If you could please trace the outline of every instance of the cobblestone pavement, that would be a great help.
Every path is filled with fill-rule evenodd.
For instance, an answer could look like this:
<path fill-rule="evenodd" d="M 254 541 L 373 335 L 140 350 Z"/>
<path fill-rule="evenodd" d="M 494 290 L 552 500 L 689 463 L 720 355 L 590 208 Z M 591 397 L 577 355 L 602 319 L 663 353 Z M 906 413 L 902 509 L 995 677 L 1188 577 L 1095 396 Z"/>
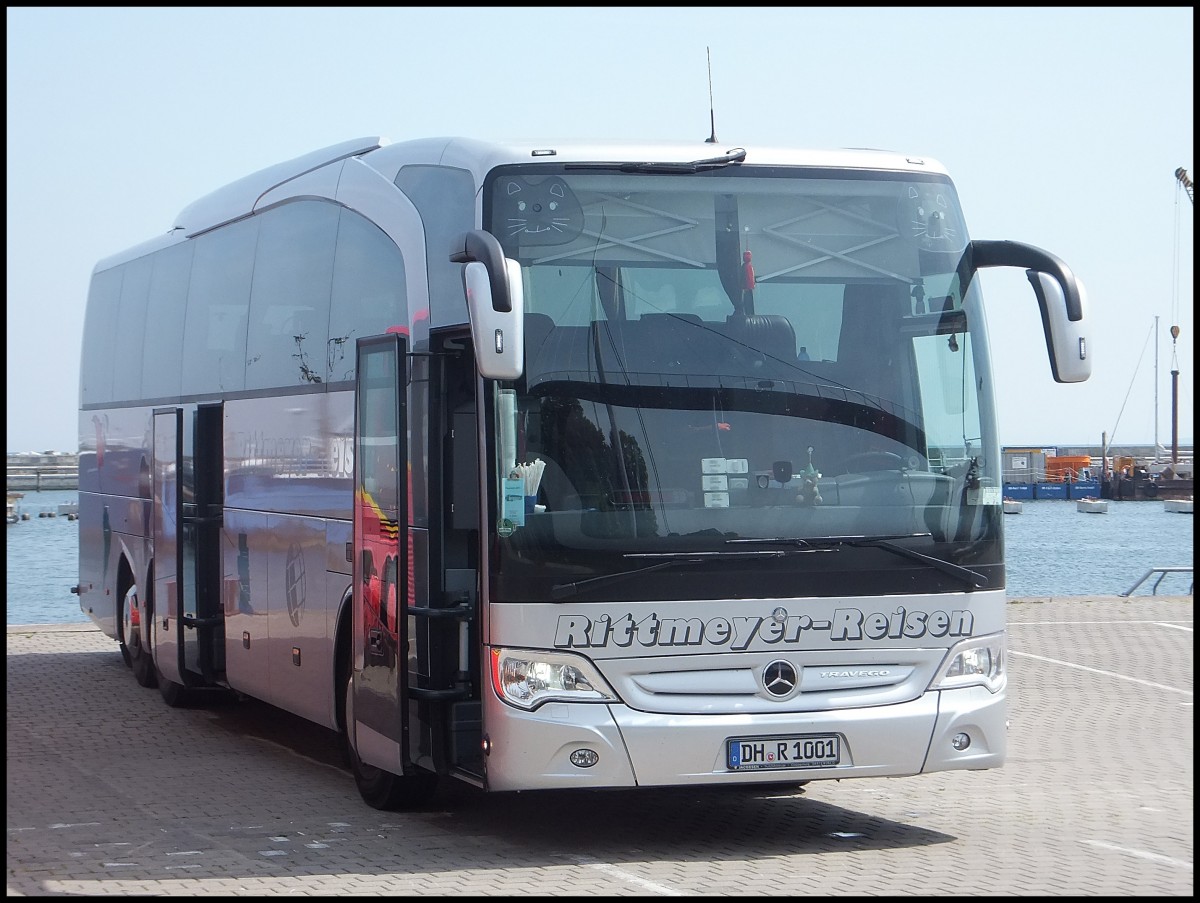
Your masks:
<path fill-rule="evenodd" d="M 804 788 L 488 794 L 450 781 L 420 813 L 383 813 L 361 803 L 332 733 L 253 701 L 175 710 L 135 683 L 114 642 L 86 625 L 7 627 L 7 887 L 9 895 L 521 895 L 555 896 L 1044 895 L 1193 896 L 1193 604 L 1191 596 L 1015 600 L 1009 605 L 1010 755 L 1003 769 L 888 779 L 813 782 Z"/>

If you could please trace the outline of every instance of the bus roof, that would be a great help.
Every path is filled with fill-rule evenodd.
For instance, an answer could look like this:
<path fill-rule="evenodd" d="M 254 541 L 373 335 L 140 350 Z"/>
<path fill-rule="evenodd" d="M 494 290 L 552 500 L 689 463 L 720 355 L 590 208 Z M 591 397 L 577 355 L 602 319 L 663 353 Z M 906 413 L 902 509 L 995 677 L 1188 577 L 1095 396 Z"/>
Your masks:
<path fill-rule="evenodd" d="M 261 198 L 276 187 L 325 167 L 356 156 L 390 182 L 405 165 L 443 165 L 471 171 L 477 186 L 496 166 L 532 163 L 687 163 L 717 157 L 736 149 L 746 151 L 743 165 L 788 166 L 812 168 L 947 174 L 943 166 L 934 159 L 881 150 L 854 148 L 824 150 L 741 145 L 734 142 L 713 143 L 708 141 L 639 143 L 601 140 L 488 142 L 464 137 L 424 138 L 395 143 L 381 136 L 369 136 L 338 143 L 259 170 L 201 197 L 184 208 L 175 219 L 172 229 L 165 235 L 100 261 L 98 270 L 252 214 Z"/>
<path fill-rule="evenodd" d="M 938 160 L 882 150 L 854 148 L 828 150 L 750 146 L 733 142 L 711 143 L 707 141 L 638 143 L 609 141 L 484 142 L 459 136 L 389 143 L 366 155 L 364 161 L 391 180 L 401 166 L 419 163 L 455 166 L 472 171 L 479 185 L 487 172 L 497 166 L 532 163 L 686 163 L 708 159 L 739 149 L 747 152 L 742 165 L 756 165 L 947 174 Z"/>

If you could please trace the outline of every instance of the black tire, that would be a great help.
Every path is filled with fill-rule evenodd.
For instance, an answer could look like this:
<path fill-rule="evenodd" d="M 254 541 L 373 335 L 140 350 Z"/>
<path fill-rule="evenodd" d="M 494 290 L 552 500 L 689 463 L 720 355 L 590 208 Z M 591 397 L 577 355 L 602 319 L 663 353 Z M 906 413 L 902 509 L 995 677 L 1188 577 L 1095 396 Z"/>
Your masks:
<path fill-rule="evenodd" d="M 194 702 L 194 695 L 188 688 L 165 677 L 155 663 L 153 667 L 155 683 L 164 702 L 171 708 L 186 707 Z M 152 638 L 157 631 L 157 625 L 151 621 L 151 632 Z"/>
<path fill-rule="evenodd" d="M 157 681 L 157 672 L 149 649 L 144 645 L 141 624 L 149 615 L 148 611 L 141 605 L 136 586 L 130 586 L 121 598 L 117 622 L 119 642 L 123 658 L 132 671 L 136 681 L 142 687 L 153 688 Z"/>
<path fill-rule="evenodd" d="M 157 684 L 160 694 L 167 705 L 173 708 L 188 707 L 194 702 L 194 695 L 189 688 L 168 679 L 158 672 L 157 677 Z"/>
<path fill-rule="evenodd" d="M 341 738 L 345 757 L 348 761 L 361 797 L 372 808 L 387 811 L 411 810 L 424 806 L 431 800 L 437 788 L 438 776 L 429 772 L 400 776 L 365 763 L 359 758 L 352 739 L 354 718 L 353 713 L 353 681 L 348 673 L 343 681 L 345 687 Z"/>
<path fill-rule="evenodd" d="M 127 667 L 132 667 L 132 659 L 123 637 L 124 633 L 121 624 L 121 615 L 118 613 L 118 639 L 120 652 L 124 662 Z"/>

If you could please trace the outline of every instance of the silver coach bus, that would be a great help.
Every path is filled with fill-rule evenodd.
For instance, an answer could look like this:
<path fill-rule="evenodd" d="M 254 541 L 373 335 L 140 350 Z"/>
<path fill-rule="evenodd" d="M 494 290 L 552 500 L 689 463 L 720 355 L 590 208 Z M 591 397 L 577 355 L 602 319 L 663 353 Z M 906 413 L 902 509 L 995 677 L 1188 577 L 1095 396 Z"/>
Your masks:
<path fill-rule="evenodd" d="M 187 206 L 166 235 L 97 264 L 88 297 L 80 392 L 80 606 L 118 645 L 136 680 L 173 705 L 224 687 L 340 731 L 363 800 L 380 809 L 419 805 L 448 777 L 494 791 L 779 783 L 999 767 L 1005 759 L 1005 578 L 1000 458 L 979 268 L 1023 267 L 1041 311 L 1052 377 L 1067 383 L 1088 378 L 1084 289 L 1063 261 L 1025 243 L 970 240 L 952 181 L 938 162 L 889 153 L 721 147 L 709 142 L 663 146 L 500 145 L 455 138 L 392 143 L 373 137 L 334 146 L 253 174 Z"/>

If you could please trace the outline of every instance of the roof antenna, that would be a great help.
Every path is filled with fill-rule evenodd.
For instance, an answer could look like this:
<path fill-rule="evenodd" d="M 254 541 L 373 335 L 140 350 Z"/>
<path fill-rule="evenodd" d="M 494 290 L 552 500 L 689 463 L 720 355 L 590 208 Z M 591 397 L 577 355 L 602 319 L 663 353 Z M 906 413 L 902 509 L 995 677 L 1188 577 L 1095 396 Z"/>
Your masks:
<path fill-rule="evenodd" d="M 710 137 L 706 139 L 705 143 L 717 144 L 717 138 L 715 134 L 715 115 L 713 105 L 711 68 L 711 49 L 706 47 L 706 52 L 708 56 L 708 80 L 710 99 L 710 120 L 711 128 Z"/>

